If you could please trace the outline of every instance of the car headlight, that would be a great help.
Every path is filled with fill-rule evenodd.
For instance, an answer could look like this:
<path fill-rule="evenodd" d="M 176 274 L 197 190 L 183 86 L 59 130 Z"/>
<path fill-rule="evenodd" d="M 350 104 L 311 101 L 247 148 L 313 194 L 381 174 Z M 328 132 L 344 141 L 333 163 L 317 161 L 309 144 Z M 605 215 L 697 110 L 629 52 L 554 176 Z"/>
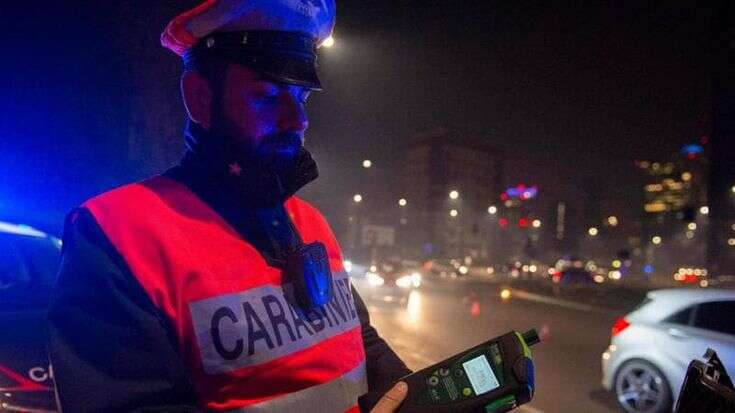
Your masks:
<path fill-rule="evenodd" d="M 367 278 L 368 282 L 371 286 L 380 286 L 384 284 L 385 280 L 381 276 L 376 273 L 372 272 L 368 272 L 367 274 Z"/>
<path fill-rule="evenodd" d="M 395 281 L 395 283 L 398 287 L 405 288 L 409 288 L 413 285 L 413 280 L 411 275 L 406 275 L 399 278 Z"/>
<path fill-rule="evenodd" d="M 420 286 L 422 279 L 422 277 L 420 273 L 419 272 L 415 272 L 411 274 L 411 281 L 414 287 L 416 287 L 416 288 Z"/>

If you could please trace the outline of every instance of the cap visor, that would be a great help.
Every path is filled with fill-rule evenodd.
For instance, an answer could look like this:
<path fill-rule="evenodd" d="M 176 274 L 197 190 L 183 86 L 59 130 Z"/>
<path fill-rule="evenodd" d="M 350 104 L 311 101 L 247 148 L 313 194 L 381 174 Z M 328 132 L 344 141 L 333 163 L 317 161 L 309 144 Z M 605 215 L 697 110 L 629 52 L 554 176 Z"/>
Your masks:
<path fill-rule="evenodd" d="M 278 82 L 296 85 L 308 88 L 314 90 L 322 90 L 322 86 L 317 74 L 314 61 L 289 56 L 269 54 L 270 55 L 260 57 L 254 62 L 247 62 L 246 65 L 250 66 L 255 70 L 264 75 Z"/>

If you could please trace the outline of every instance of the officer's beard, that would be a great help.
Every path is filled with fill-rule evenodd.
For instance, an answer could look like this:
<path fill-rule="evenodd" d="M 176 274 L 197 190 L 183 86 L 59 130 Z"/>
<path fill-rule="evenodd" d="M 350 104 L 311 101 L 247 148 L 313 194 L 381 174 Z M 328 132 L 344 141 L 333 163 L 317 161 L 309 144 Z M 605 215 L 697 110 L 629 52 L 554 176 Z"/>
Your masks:
<path fill-rule="evenodd" d="M 207 171 L 207 175 L 218 176 L 227 181 L 239 191 L 246 192 L 249 199 L 261 205 L 270 205 L 282 202 L 318 176 L 316 164 L 308 151 L 303 147 L 301 136 L 292 133 L 276 134 L 264 137 L 259 144 L 255 145 L 236 138 L 230 131 L 235 130 L 220 116 L 214 117 L 210 131 L 193 122 L 189 121 L 184 135 L 188 151 L 195 156 L 200 167 Z"/>
<path fill-rule="evenodd" d="M 301 135 L 292 132 L 273 134 L 257 138 L 236 136 L 237 127 L 223 115 L 221 110 L 214 109 L 212 116 L 210 139 L 214 140 L 217 147 L 227 151 L 228 157 L 236 157 L 244 168 L 259 170 L 270 170 L 274 172 L 283 172 L 293 167 L 300 152 L 303 148 L 303 141 Z"/>

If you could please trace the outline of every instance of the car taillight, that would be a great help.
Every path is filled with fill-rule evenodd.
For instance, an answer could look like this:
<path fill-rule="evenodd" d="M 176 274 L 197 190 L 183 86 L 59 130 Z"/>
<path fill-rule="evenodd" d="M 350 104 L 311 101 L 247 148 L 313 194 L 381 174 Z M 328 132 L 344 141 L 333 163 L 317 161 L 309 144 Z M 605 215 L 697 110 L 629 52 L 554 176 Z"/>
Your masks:
<path fill-rule="evenodd" d="M 613 337 L 614 337 L 630 326 L 630 323 L 622 317 L 617 319 L 614 323 L 612 327 L 612 331 L 611 332 Z"/>

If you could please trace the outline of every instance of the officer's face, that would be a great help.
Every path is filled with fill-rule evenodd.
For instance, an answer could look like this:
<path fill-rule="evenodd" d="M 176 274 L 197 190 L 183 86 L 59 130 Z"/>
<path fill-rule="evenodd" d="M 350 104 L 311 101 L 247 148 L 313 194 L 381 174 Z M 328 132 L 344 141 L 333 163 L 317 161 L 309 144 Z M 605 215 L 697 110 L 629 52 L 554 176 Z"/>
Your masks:
<path fill-rule="evenodd" d="M 240 148 L 260 156 L 273 157 L 285 160 L 293 158 L 301 147 L 308 124 L 305 107 L 310 91 L 303 87 L 274 82 L 239 64 L 230 64 L 226 72 L 218 108 L 212 115 L 212 129 L 230 139 Z"/>

